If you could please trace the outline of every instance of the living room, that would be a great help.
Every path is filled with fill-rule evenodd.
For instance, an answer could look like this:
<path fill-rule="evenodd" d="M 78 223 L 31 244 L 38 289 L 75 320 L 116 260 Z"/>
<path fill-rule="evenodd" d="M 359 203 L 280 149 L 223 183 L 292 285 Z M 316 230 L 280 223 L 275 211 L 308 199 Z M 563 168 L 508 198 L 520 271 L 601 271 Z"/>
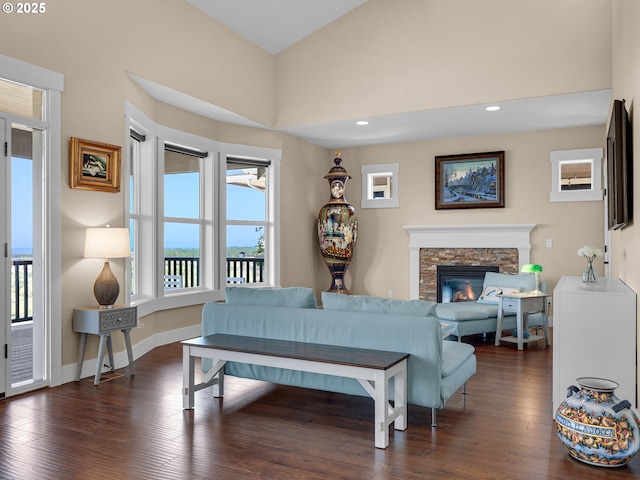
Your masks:
<path fill-rule="evenodd" d="M 340 148 L 344 166 L 352 177 L 346 186 L 346 198 L 357 208 L 359 224 L 358 247 L 346 277 L 351 293 L 407 299 L 411 297 L 409 237 L 405 225 L 536 224 L 531 233 L 531 262 L 544 266 L 543 277 L 551 292 L 562 275 L 581 275 L 585 262 L 575 251 L 586 244 L 605 248 L 604 201 L 549 202 L 552 183 L 550 152 L 606 146 L 608 111 L 599 123 L 574 127 L 496 133 L 392 143 L 324 147 L 286 133 L 287 128 L 393 114 L 499 104 L 520 100 L 611 90 L 611 100 L 624 98 L 632 120 L 638 72 L 640 6 L 634 0 L 446 1 L 404 0 L 400 2 L 369 0 L 327 26 L 277 54 L 270 54 L 211 18 L 184 0 L 114 0 L 109 2 L 63 0 L 46 3 L 45 14 L 3 14 L 0 18 L 0 53 L 4 56 L 63 76 L 57 145 L 58 197 L 49 234 L 59 262 L 58 275 L 53 277 L 51 387 L 74 380 L 78 355 L 78 335 L 72 330 L 72 309 L 96 303 L 91 289 L 101 264 L 83 258 L 85 228 L 109 224 L 118 227 L 127 226 L 129 206 L 125 187 L 118 194 L 69 189 L 69 138 L 76 137 L 122 146 L 125 160 L 128 104 L 159 125 L 215 141 L 281 151 L 278 285 L 312 287 L 319 297 L 331 281 L 318 249 L 315 225 L 319 210 L 330 196 L 324 176 L 333 164 L 334 148 Z M 493 151 L 505 151 L 505 208 L 435 210 L 435 156 Z M 139 305 L 141 328 L 131 332 L 136 359 L 158 346 L 199 334 L 203 299 L 223 299 L 223 284 L 190 300 L 153 299 Z M 360 209 L 362 165 L 399 163 L 399 208 Z M 640 288 L 636 231 L 634 224 L 611 233 L 607 246 L 610 272 L 636 291 Z M 247 120 L 244 124 L 218 121 L 154 99 L 132 75 Z M 121 285 L 126 285 L 126 261 L 115 259 L 111 264 Z M 113 337 L 118 360 L 125 359 L 123 340 Z M 601 258 L 595 264 L 601 276 L 606 272 Z M 127 302 L 127 293 L 122 288 L 118 304 Z M 126 165 L 123 161 L 122 185 L 126 185 Z M 90 341 L 87 351 L 97 351 L 97 343 Z"/>

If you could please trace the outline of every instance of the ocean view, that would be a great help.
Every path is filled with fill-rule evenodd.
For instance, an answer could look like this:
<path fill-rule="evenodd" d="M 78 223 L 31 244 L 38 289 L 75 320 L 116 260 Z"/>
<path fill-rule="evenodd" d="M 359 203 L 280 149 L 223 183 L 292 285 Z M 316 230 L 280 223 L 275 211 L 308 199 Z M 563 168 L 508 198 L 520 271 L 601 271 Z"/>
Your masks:
<path fill-rule="evenodd" d="M 247 255 L 255 255 L 259 254 L 259 246 L 253 245 L 255 246 L 238 246 L 228 247 L 226 251 L 227 257 L 238 257 L 241 252 Z M 167 248 L 165 251 L 165 257 L 198 257 L 198 250 L 195 248 Z M 32 258 L 32 248 L 13 248 L 11 254 L 12 258 L 17 259 Z"/>

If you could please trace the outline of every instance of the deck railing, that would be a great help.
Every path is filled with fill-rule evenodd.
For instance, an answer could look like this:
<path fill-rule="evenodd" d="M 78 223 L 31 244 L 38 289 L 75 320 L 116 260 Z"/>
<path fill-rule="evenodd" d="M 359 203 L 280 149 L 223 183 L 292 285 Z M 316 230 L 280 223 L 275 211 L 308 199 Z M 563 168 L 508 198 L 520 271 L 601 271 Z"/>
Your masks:
<path fill-rule="evenodd" d="M 32 282 L 33 263 L 32 259 L 12 259 L 11 298 L 11 320 L 13 324 L 33 320 L 32 301 Z M 254 257 L 227 257 L 226 262 L 227 283 L 255 283 L 264 281 L 264 258 Z M 187 288 L 200 286 L 200 259 L 196 257 L 165 257 L 164 262 L 165 276 L 178 276 L 182 279 L 181 288 Z"/>
<path fill-rule="evenodd" d="M 200 286 L 200 268 L 199 257 L 164 257 L 164 272 L 165 276 L 177 276 L 182 278 L 182 288 L 190 288 Z"/>
<path fill-rule="evenodd" d="M 226 273 L 228 283 L 256 283 L 264 281 L 264 258 L 258 257 L 227 257 L 226 262 Z"/>
<path fill-rule="evenodd" d="M 165 257 L 164 267 L 165 283 L 165 288 L 190 288 L 200 286 L 200 266 L 198 257 Z M 264 258 L 258 257 L 226 257 L 226 275 L 228 283 L 256 283 L 264 281 Z M 182 281 L 176 282 L 176 277 Z"/>
<path fill-rule="evenodd" d="M 32 302 L 31 299 L 32 293 L 30 289 L 31 284 L 33 263 L 32 259 L 14 259 L 12 262 L 12 277 L 11 282 L 12 286 L 11 309 L 11 319 L 12 323 L 24 322 L 33 320 Z"/>

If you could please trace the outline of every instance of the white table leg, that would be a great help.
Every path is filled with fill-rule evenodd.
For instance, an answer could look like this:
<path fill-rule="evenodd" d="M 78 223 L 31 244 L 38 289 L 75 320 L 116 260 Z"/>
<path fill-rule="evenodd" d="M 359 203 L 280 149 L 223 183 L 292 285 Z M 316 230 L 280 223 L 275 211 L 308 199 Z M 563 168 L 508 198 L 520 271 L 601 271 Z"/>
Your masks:
<path fill-rule="evenodd" d="M 523 327 L 524 327 L 522 307 L 521 306 L 521 302 L 518 302 L 517 313 L 517 346 L 518 350 L 523 350 Z"/>
<path fill-rule="evenodd" d="M 94 385 L 99 385 L 100 377 L 102 366 L 104 359 L 104 353 L 105 345 L 110 336 L 109 334 L 101 334 L 100 337 L 98 356 L 96 360 L 96 371 L 94 379 Z"/>
<path fill-rule="evenodd" d="M 183 409 L 194 409 L 194 393 L 195 387 L 194 383 L 195 367 L 195 357 L 191 356 L 191 351 L 190 346 L 184 344 L 183 349 Z"/>
<path fill-rule="evenodd" d="M 222 398 L 224 395 L 224 381 L 225 369 L 223 365 L 218 371 L 214 377 L 216 379 L 213 384 L 213 397 L 218 398 Z M 218 361 L 217 358 L 213 360 L 215 366 Z"/>
<path fill-rule="evenodd" d="M 543 332 L 545 340 L 546 345 L 549 346 L 550 344 L 548 326 L 548 319 L 547 315 L 546 300 L 545 302 L 545 306 L 544 304 L 542 312 L 543 326 Z"/>
<path fill-rule="evenodd" d="M 406 376 L 407 372 L 406 367 L 406 360 L 403 363 L 403 368 L 394 377 L 394 408 L 401 409 L 402 413 L 394 420 L 394 429 L 399 430 L 407 430 L 407 385 Z"/>
<path fill-rule="evenodd" d="M 135 365 L 132 350 L 130 334 L 131 329 L 127 329 L 122 331 L 124 335 L 129 364 L 130 375 L 135 376 Z"/>
<path fill-rule="evenodd" d="M 388 421 L 387 423 L 389 405 L 388 390 L 388 382 L 384 371 L 377 371 L 375 374 L 375 383 L 374 390 L 375 394 L 374 399 L 374 409 L 375 413 L 374 417 L 375 431 L 375 447 L 384 449 L 388 447 L 389 441 L 389 434 Z"/>
<path fill-rule="evenodd" d="M 495 336 L 495 345 L 498 346 L 500 345 L 500 339 L 502 336 L 503 321 L 504 317 L 504 312 L 502 306 L 502 299 L 500 299 L 499 302 L 497 320 L 497 324 Z"/>
<path fill-rule="evenodd" d="M 77 370 L 76 381 L 80 381 L 81 377 L 81 372 L 83 364 L 85 354 L 88 335 L 87 333 L 81 333 L 80 339 L 79 350 Z"/>
<path fill-rule="evenodd" d="M 113 351 L 112 342 L 112 338 L 110 334 L 109 334 L 107 338 L 107 349 L 109 360 L 110 368 L 112 372 L 115 372 L 115 365 Z"/>

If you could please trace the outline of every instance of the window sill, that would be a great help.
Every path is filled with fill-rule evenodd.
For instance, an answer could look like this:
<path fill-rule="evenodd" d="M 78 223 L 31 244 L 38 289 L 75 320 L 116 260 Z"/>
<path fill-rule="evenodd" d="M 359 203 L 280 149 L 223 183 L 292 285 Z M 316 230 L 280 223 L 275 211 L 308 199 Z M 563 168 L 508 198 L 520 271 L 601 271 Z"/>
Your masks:
<path fill-rule="evenodd" d="M 224 291 L 220 291 L 206 290 L 207 291 L 188 292 L 170 295 L 161 298 L 141 299 L 130 303 L 138 307 L 138 313 L 139 317 L 143 317 L 159 311 L 196 305 L 200 305 L 212 301 L 224 300 Z"/>

